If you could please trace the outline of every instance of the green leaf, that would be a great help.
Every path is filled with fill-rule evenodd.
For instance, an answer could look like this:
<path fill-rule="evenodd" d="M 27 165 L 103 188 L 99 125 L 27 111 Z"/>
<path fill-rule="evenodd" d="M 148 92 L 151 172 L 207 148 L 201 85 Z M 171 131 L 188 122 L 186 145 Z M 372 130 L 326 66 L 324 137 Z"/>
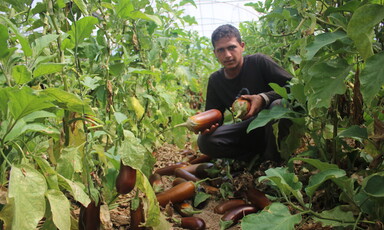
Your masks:
<path fill-rule="evenodd" d="M 379 92 L 382 88 L 384 84 L 384 64 L 383 66 L 384 60 L 384 52 L 381 52 L 367 59 L 365 68 L 362 71 L 360 76 L 361 86 L 361 92 L 364 99 L 365 103 L 370 104 L 371 102 Z"/>
<path fill-rule="evenodd" d="M 350 211 L 347 212 L 342 210 L 340 206 L 336 206 L 334 209 L 321 212 L 320 214 L 321 218 L 314 217 L 314 220 L 323 224 L 321 225 L 323 226 L 342 227 L 346 227 L 354 225 L 355 221 L 354 214 Z"/>
<path fill-rule="evenodd" d="M 81 162 L 82 162 L 81 157 L 79 152 L 79 148 L 83 148 L 83 146 L 81 145 L 77 147 L 70 147 L 64 148 L 57 162 L 57 166 L 56 168 L 57 172 L 63 176 L 68 179 L 72 179 L 74 175 L 75 172 L 81 172 L 82 167 Z"/>
<path fill-rule="evenodd" d="M 42 174 L 33 168 L 33 166 L 23 164 L 19 166 L 12 166 L 10 174 L 8 197 L 14 199 L 14 207 L 13 214 L 12 229 L 25 230 L 36 229 L 38 223 L 44 216 L 46 205 L 45 197 L 44 195 L 47 190 L 46 180 Z"/>
<path fill-rule="evenodd" d="M 40 94 L 46 95 L 50 97 L 57 105 L 64 109 L 82 114 L 85 113 L 85 114 L 94 115 L 94 113 L 87 102 L 83 101 L 76 95 L 65 91 L 58 88 L 49 88 L 40 92 Z"/>
<path fill-rule="evenodd" d="M 7 41 L 9 37 L 8 29 L 5 25 L 1 24 L 0 25 L 0 58 L 2 58 L 6 57 L 9 53 L 8 45 Z"/>
<path fill-rule="evenodd" d="M 4 140 L 6 141 L 10 141 L 14 139 L 27 132 L 38 132 L 43 133 L 49 135 L 55 135 L 59 136 L 61 132 L 57 129 L 53 127 L 49 127 L 45 125 L 40 123 L 36 123 L 28 124 L 23 120 L 25 119 L 19 119 L 18 121 L 8 134 Z"/>
<path fill-rule="evenodd" d="M 286 99 L 288 99 L 288 94 L 286 88 L 282 87 L 279 85 L 275 83 L 270 83 L 269 86 L 278 94 L 282 97 Z"/>
<path fill-rule="evenodd" d="M 124 165 L 128 165 L 135 169 L 139 170 L 147 176 L 151 174 L 153 166 L 156 160 L 155 160 L 150 152 L 141 144 L 139 139 L 134 136 L 133 133 L 127 131 L 125 139 L 118 148 L 118 152 L 120 155 Z"/>
<path fill-rule="evenodd" d="M 319 108 L 323 107 L 328 108 L 334 95 L 339 94 L 344 94 L 346 87 L 344 81 L 352 67 L 343 59 L 337 59 L 335 60 L 329 60 L 331 61 L 317 63 L 310 67 L 308 73 L 311 77 L 306 86 L 306 94 L 308 97 L 308 106 L 311 110 L 315 108 Z"/>
<path fill-rule="evenodd" d="M 82 82 L 83 85 L 88 87 L 92 90 L 95 90 L 99 85 L 100 87 L 100 85 L 99 81 L 100 83 L 101 78 L 97 77 L 92 78 L 87 76 L 87 78 L 86 76 Z"/>
<path fill-rule="evenodd" d="M 259 177 L 259 181 L 265 180 L 269 180 L 273 182 L 280 190 L 283 193 L 287 195 L 293 194 L 297 200 L 301 203 L 305 203 L 303 201 L 303 197 L 301 192 L 302 184 L 294 173 L 289 173 L 287 169 L 288 168 L 278 167 L 276 168 L 271 168 L 265 171 L 266 175 L 266 176 Z"/>
<path fill-rule="evenodd" d="M 147 202 L 148 206 L 147 213 L 146 226 L 151 227 L 158 226 L 164 224 L 164 219 L 163 221 L 164 216 L 160 216 L 160 209 L 159 204 L 156 198 L 156 194 L 154 193 L 153 189 L 146 176 L 139 169 L 137 172 L 137 176 L 136 185 L 139 189 L 141 191 L 146 194 L 144 201 Z M 171 229 L 169 228 L 163 228 L 166 229 Z M 160 229 L 162 228 L 157 228 Z"/>
<path fill-rule="evenodd" d="M 32 89 L 28 87 L 24 87 L 20 89 L 14 88 L 8 91 L 9 101 L 8 103 L 9 109 L 14 119 L 17 120 L 31 113 L 48 108 L 55 106 L 45 97 L 38 96 L 34 93 Z"/>
<path fill-rule="evenodd" d="M 365 191 L 361 189 L 357 194 L 353 196 L 353 200 L 356 205 L 360 208 L 362 212 L 368 214 L 373 219 L 383 219 L 384 217 L 382 210 L 384 206 L 384 199 L 380 198 L 378 198 L 368 195 Z"/>
<path fill-rule="evenodd" d="M 328 15 L 335 12 L 343 12 L 341 11 L 353 12 L 360 6 L 361 2 L 356 0 L 352 0 L 352 1 L 347 2 L 346 1 L 344 5 L 334 8 L 336 7 L 330 7 L 325 11 L 325 15 Z"/>
<path fill-rule="evenodd" d="M 335 42 L 336 41 L 344 38 L 348 35 L 344 32 L 340 30 L 332 33 L 323 33 L 316 36 L 313 42 L 310 43 L 306 48 L 307 53 L 305 54 L 305 58 L 308 60 L 312 59 L 319 50 L 324 47 Z"/>
<path fill-rule="evenodd" d="M 120 112 L 115 112 L 114 115 L 117 123 L 120 124 L 124 124 L 122 123 L 128 119 L 128 117 L 126 115 Z"/>
<path fill-rule="evenodd" d="M 361 141 L 364 139 L 368 139 L 368 133 L 366 128 L 357 126 L 358 125 L 354 125 L 344 130 L 337 135 L 340 137 L 347 137 L 357 139 Z"/>
<path fill-rule="evenodd" d="M 84 15 L 88 15 L 87 6 L 84 2 L 83 0 L 74 0 L 74 2 L 82 12 Z"/>
<path fill-rule="evenodd" d="M 306 192 L 308 196 L 312 197 L 317 188 L 326 181 L 330 179 L 338 178 L 342 177 L 346 175 L 346 173 L 344 170 L 340 169 L 329 169 L 320 172 L 316 174 L 311 176 L 309 182 L 308 186 L 305 189 Z"/>
<path fill-rule="evenodd" d="M 362 184 L 362 187 L 365 192 L 369 195 L 373 197 L 384 198 L 384 173 L 377 173 L 375 174 L 368 176 L 370 177 L 365 178 Z"/>
<path fill-rule="evenodd" d="M 34 78 L 45 75 L 52 74 L 54 73 L 61 72 L 66 65 L 67 64 L 59 63 L 43 63 L 39 65 L 34 69 L 33 74 Z"/>
<path fill-rule="evenodd" d="M 81 19 L 75 22 L 71 25 L 71 29 L 68 33 L 71 37 L 71 41 L 75 44 L 80 44 L 87 38 L 89 38 L 93 30 L 95 25 L 98 23 L 98 19 L 94 17 L 89 16 L 87 17 L 81 18 Z"/>
<path fill-rule="evenodd" d="M 347 33 L 350 38 L 354 41 L 356 47 L 363 59 L 365 60 L 373 55 L 373 50 L 372 46 L 373 38 L 373 27 L 380 23 L 384 18 L 384 6 L 376 4 L 365 4 L 356 10 L 352 16 L 352 17 L 348 24 L 347 29 Z"/>
<path fill-rule="evenodd" d="M 34 159 L 45 177 L 48 184 L 48 188 L 51 189 L 55 189 L 59 190 L 57 172 L 50 166 L 49 162 L 41 157 L 34 157 Z"/>
<path fill-rule="evenodd" d="M 44 118 L 42 119 L 51 118 L 57 118 L 57 115 L 53 113 L 42 110 L 41 110 L 29 114 L 22 118 L 26 122 L 32 122 L 36 120 L 37 119 L 39 119 Z"/>
<path fill-rule="evenodd" d="M 302 219 L 301 214 L 291 215 L 289 209 L 284 205 L 280 203 L 272 203 L 267 209 L 263 210 L 259 213 L 254 214 L 250 214 L 244 217 L 241 222 L 241 230 L 255 230 L 255 225 L 257 230 L 291 230 L 295 229 L 295 225 L 300 223 Z"/>
<path fill-rule="evenodd" d="M 154 15 L 147 14 L 140 11 L 134 11 L 129 14 L 130 18 L 135 19 L 142 19 L 155 22 L 156 24 L 161 26 L 162 24 L 162 22 L 158 16 Z"/>
<path fill-rule="evenodd" d="M 183 6 L 189 3 L 190 4 L 191 4 L 197 8 L 196 4 L 195 4 L 194 0 L 183 0 L 178 4 L 181 6 Z"/>
<path fill-rule="evenodd" d="M 134 9 L 134 7 L 131 1 L 132 0 L 119 0 L 117 4 L 116 5 L 116 12 L 119 17 L 123 19 L 128 19 L 130 15 L 130 14 Z"/>
<path fill-rule="evenodd" d="M 49 45 L 59 37 L 59 35 L 53 34 L 46 34 L 48 35 L 44 35 L 36 39 L 35 40 L 33 46 L 32 45 L 33 55 L 34 57 L 38 57 L 40 55 L 44 48 L 48 47 Z"/>
<path fill-rule="evenodd" d="M 15 205 L 14 198 L 9 198 L 6 205 L 1 209 L 0 214 L 0 219 L 3 220 L 3 230 L 12 230 L 12 224 L 14 216 Z"/>
<path fill-rule="evenodd" d="M 338 169 L 338 166 L 334 164 L 330 164 L 325 162 L 323 162 L 317 159 L 304 158 L 296 157 L 291 159 L 290 158 L 290 163 L 291 162 L 296 160 L 305 162 L 315 167 L 321 171 L 324 171 L 332 169 Z"/>
<path fill-rule="evenodd" d="M 16 65 L 12 67 L 12 76 L 16 83 L 19 84 L 24 84 L 32 80 L 32 74 L 27 68 L 25 65 Z"/>
<path fill-rule="evenodd" d="M 80 202 L 83 206 L 87 207 L 91 201 L 89 197 L 84 191 L 84 185 L 78 182 L 74 182 L 66 178 L 61 175 L 58 175 L 59 185 L 64 188 L 71 193 L 71 194 L 76 201 Z"/>
<path fill-rule="evenodd" d="M 184 15 L 183 20 L 189 24 L 190 25 L 196 24 L 197 26 L 198 22 L 197 23 L 196 18 L 192 16 L 188 15 L 186 16 L 185 17 Z"/>
<path fill-rule="evenodd" d="M 291 112 L 289 109 L 281 106 L 275 106 L 271 108 L 273 109 L 267 110 L 269 109 L 262 110 L 257 116 L 249 125 L 247 129 L 247 133 L 248 133 L 254 129 L 265 126 L 267 123 L 273 120 L 288 117 L 287 114 Z"/>
<path fill-rule="evenodd" d="M 2 20 L 8 24 L 9 28 L 10 29 L 15 33 L 16 37 L 19 41 L 25 56 L 31 56 L 32 54 L 32 50 L 29 44 L 28 39 L 24 36 L 22 34 L 19 28 L 16 27 L 10 20 L 6 18 L 1 15 L 0 16 L 0 20 Z"/>
<path fill-rule="evenodd" d="M 71 229 L 70 214 L 70 203 L 64 194 L 59 190 L 53 189 L 51 189 L 46 192 L 46 197 L 47 197 L 50 204 L 53 220 L 54 223 L 57 228 L 61 230 L 67 230 Z"/>
<path fill-rule="evenodd" d="M 197 206 L 205 201 L 211 197 L 212 196 L 208 194 L 203 192 L 197 192 L 194 198 L 194 204 L 193 202 L 194 207 L 198 207 Z"/>

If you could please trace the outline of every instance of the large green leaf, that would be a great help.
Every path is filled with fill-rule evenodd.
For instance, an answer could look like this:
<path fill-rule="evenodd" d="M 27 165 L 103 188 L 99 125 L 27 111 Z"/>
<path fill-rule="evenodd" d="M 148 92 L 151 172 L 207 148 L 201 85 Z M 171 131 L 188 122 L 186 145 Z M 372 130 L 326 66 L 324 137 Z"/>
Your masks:
<path fill-rule="evenodd" d="M 94 113 L 90 107 L 89 104 L 84 101 L 83 101 L 76 95 L 65 91 L 58 88 L 49 88 L 42 91 L 41 94 L 47 95 L 53 99 L 51 100 L 55 101 L 57 105 L 64 109 L 82 114 L 84 113 L 87 114 L 93 115 Z"/>
<path fill-rule="evenodd" d="M 249 125 L 247 129 L 247 133 L 254 129 L 265 126 L 268 122 L 275 120 L 277 120 L 283 118 L 289 118 L 288 114 L 291 112 L 289 109 L 281 106 L 275 106 L 271 108 L 273 109 L 266 109 L 261 111 L 257 116 Z"/>
<path fill-rule="evenodd" d="M 71 41 L 75 44 L 80 44 L 87 38 L 89 38 L 95 26 L 98 22 L 98 19 L 94 17 L 89 16 L 80 19 L 72 24 L 71 29 L 72 30 L 67 33 L 71 35 Z"/>
<path fill-rule="evenodd" d="M 289 209 L 284 205 L 280 203 L 272 203 L 269 207 L 263 210 L 259 213 L 254 214 L 250 214 L 244 217 L 241 222 L 241 230 L 254 230 L 256 229 L 261 230 L 291 230 L 295 229 L 295 225 L 300 223 L 302 219 L 301 214 L 291 215 Z"/>
<path fill-rule="evenodd" d="M 334 164 L 332 164 L 318 160 L 319 159 L 315 159 L 305 158 L 296 157 L 291 159 L 290 158 L 290 162 L 292 162 L 296 160 L 305 162 L 315 167 L 321 171 L 323 171 L 333 169 L 338 169 L 338 166 Z"/>
<path fill-rule="evenodd" d="M 131 1 L 132 0 L 119 0 L 115 7 L 117 15 L 121 18 L 124 19 L 128 19 L 129 17 L 129 16 L 134 9 L 134 7 Z"/>
<path fill-rule="evenodd" d="M 12 30 L 15 34 L 17 39 L 18 39 L 23 51 L 25 56 L 31 56 L 32 54 L 32 50 L 29 43 L 27 38 L 21 33 L 20 29 L 15 26 L 10 20 L 0 15 L 0 20 L 1 20 L 7 23 L 9 27 L 8 28 Z"/>
<path fill-rule="evenodd" d="M 380 23 L 384 18 L 384 6 L 376 4 L 365 4 L 356 10 L 352 16 L 352 17 L 348 24 L 347 31 L 348 36 L 353 40 L 361 56 L 365 59 L 369 58 L 374 54 L 372 46 L 373 38 L 373 27 Z"/>
<path fill-rule="evenodd" d="M 66 65 L 67 64 L 59 63 L 43 63 L 39 65 L 38 65 L 33 72 L 33 75 L 35 78 L 41 76 L 49 74 L 58 73 L 56 72 L 61 72 Z"/>
<path fill-rule="evenodd" d="M 147 213 L 147 217 L 145 225 L 149 227 L 158 226 L 160 223 L 159 219 L 160 215 L 160 208 L 156 198 L 155 192 L 154 192 L 152 187 L 147 178 L 139 169 L 137 172 L 137 176 L 136 185 L 142 192 L 146 194 L 145 199 L 148 205 Z"/>
<path fill-rule="evenodd" d="M 66 178 L 61 175 L 58 175 L 58 177 L 59 185 L 64 188 L 71 193 L 71 194 L 76 201 L 80 202 L 83 206 L 87 207 L 88 205 L 91 201 L 88 195 L 84 192 L 84 187 L 86 187 L 82 184 L 81 183 L 72 181 Z"/>
<path fill-rule="evenodd" d="M 305 58 L 308 60 L 312 59 L 319 50 L 324 47 L 328 45 L 333 43 L 338 40 L 347 37 L 347 34 L 344 32 L 339 30 L 339 31 L 320 34 L 315 37 L 314 41 L 307 45 L 309 46 L 306 47 L 307 53 L 305 54 Z"/>
<path fill-rule="evenodd" d="M 51 189 L 46 192 L 46 197 L 47 197 L 50 204 L 53 220 L 54 223 L 58 229 L 63 230 L 67 230 L 71 229 L 70 212 L 70 203 L 65 195 L 59 190 L 53 189 Z"/>
<path fill-rule="evenodd" d="M 383 66 L 384 60 L 384 52 L 381 52 L 367 59 L 365 68 L 362 71 L 360 76 L 361 86 L 361 92 L 363 96 L 365 103 L 370 104 L 371 102 L 378 93 L 382 88 L 384 84 L 384 64 Z"/>
<path fill-rule="evenodd" d="M 364 139 L 368 139 L 368 133 L 366 128 L 355 125 L 344 130 L 337 135 L 340 137 L 347 137 L 357 139 L 361 141 Z"/>
<path fill-rule="evenodd" d="M 133 12 L 132 12 L 128 15 L 133 19 L 142 19 L 152 21 L 154 22 L 158 25 L 162 25 L 162 22 L 159 17 L 155 15 L 151 15 L 144 13 L 140 11 L 135 11 Z"/>
<path fill-rule="evenodd" d="M 39 221 L 43 218 L 45 211 L 46 206 L 45 195 L 47 188 L 46 180 L 42 174 L 29 165 L 24 164 L 19 166 L 13 166 L 10 173 L 9 187 L 9 191 L 8 196 L 14 199 L 14 207 L 13 214 L 12 229 L 25 230 L 35 229 Z"/>
<path fill-rule="evenodd" d="M 46 34 L 48 35 L 44 35 L 36 39 L 35 40 L 32 46 L 33 53 L 34 57 L 38 57 L 40 55 L 44 48 L 48 47 L 49 45 L 59 37 L 59 35 L 53 34 Z"/>
<path fill-rule="evenodd" d="M 20 89 L 13 88 L 12 90 L 8 90 L 9 101 L 8 103 L 9 109 L 14 119 L 17 120 L 27 115 L 36 111 L 45 109 L 55 106 L 45 97 L 37 96 L 30 87 L 24 87 Z"/>
<path fill-rule="evenodd" d="M 15 139 L 25 133 L 30 132 L 36 132 L 43 133 L 49 135 L 53 135 L 58 136 L 60 135 L 60 131 L 56 128 L 47 126 L 43 124 L 39 123 L 34 123 L 28 124 L 23 120 L 25 119 L 19 119 L 18 121 L 12 128 L 8 134 L 4 139 L 4 141 L 10 141 Z"/>
<path fill-rule="evenodd" d="M 7 41 L 9 37 L 8 29 L 5 25 L 1 24 L 0 25 L 0 58 L 2 58 L 8 55 L 9 51 L 8 47 L 8 43 Z"/>
<path fill-rule="evenodd" d="M 72 179 L 75 172 L 80 172 L 82 168 L 81 163 L 82 162 L 81 157 L 79 152 L 79 148 L 81 148 L 84 146 L 80 146 L 76 147 L 70 147 L 64 148 L 57 162 L 57 166 L 56 169 L 58 173 L 66 178 L 71 180 Z"/>
<path fill-rule="evenodd" d="M 32 79 L 32 74 L 25 65 L 17 65 L 12 67 L 12 76 L 16 83 L 19 84 L 24 84 L 28 82 Z"/>
<path fill-rule="evenodd" d="M 328 108 L 334 95 L 339 94 L 344 94 L 346 87 L 344 82 L 351 69 L 347 62 L 343 59 L 337 59 L 324 62 L 317 63 L 310 67 L 308 74 L 312 76 L 308 83 L 307 81 L 306 89 L 306 93 L 308 97 L 308 106 L 311 110 L 314 108 L 319 108 L 323 107 Z"/>
<path fill-rule="evenodd" d="M 340 206 L 338 206 L 334 208 L 334 209 L 321 212 L 320 215 L 322 218 L 314 217 L 314 220 L 322 223 L 322 226 L 343 227 L 347 227 L 353 225 L 354 225 L 355 221 L 354 214 L 350 211 L 343 211 Z"/>
<path fill-rule="evenodd" d="M 346 173 L 344 170 L 340 169 L 328 169 L 311 176 L 309 182 L 308 186 L 305 189 L 306 192 L 308 196 L 312 197 L 317 188 L 326 181 L 330 179 L 338 178 L 342 177 L 346 175 Z"/>
<path fill-rule="evenodd" d="M 153 166 L 156 160 L 155 160 L 150 152 L 141 144 L 139 139 L 135 137 L 133 133 L 126 131 L 125 139 L 118 148 L 118 152 L 120 155 L 124 165 L 128 165 L 143 172 L 147 177 L 151 174 Z"/>
<path fill-rule="evenodd" d="M 265 171 L 266 176 L 259 177 L 259 181 L 268 180 L 272 181 L 280 190 L 283 193 L 287 195 L 291 195 L 290 194 L 294 195 L 297 200 L 301 203 L 303 203 L 303 197 L 301 192 L 302 184 L 294 173 L 289 173 L 287 168 L 279 167 L 275 168 L 271 168 Z"/>
<path fill-rule="evenodd" d="M 82 12 L 84 15 L 88 15 L 87 6 L 83 0 L 74 0 L 74 2 Z"/>
<path fill-rule="evenodd" d="M 12 230 L 12 224 L 14 216 L 15 205 L 14 198 L 8 198 L 7 203 L 1 210 L 0 213 L 0 218 L 3 222 L 3 230 Z"/>
<path fill-rule="evenodd" d="M 41 157 L 37 157 L 37 156 L 33 158 L 36 162 L 41 171 L 45 177 L 48 185 L 49 190 L 50 189 L 54 189 L 59 190 L 58 180 L 57 173 L 50 165 L 49 162 Z"/>
<path fill-rule="evenodd" d="M 364 190 L 360 190 L 358 193 L 353 196 L 353 201 L 358 205 L 362 212 L 367 214 L 373 218 L 374 219 L 382 219 L 384 218 L 384 214 L 382 210 L 384 206 L 384 199 L 380 198 L 378 198 L 368 195 Z"/>
<path fill-rule="evenodd" d="M 377 173 L 370 176 L 364 179 L 362 186 L 363 190 L 370 196 L 380 198 L 384 198 L 384 174 L 382 171 L 381 173 Z"/>

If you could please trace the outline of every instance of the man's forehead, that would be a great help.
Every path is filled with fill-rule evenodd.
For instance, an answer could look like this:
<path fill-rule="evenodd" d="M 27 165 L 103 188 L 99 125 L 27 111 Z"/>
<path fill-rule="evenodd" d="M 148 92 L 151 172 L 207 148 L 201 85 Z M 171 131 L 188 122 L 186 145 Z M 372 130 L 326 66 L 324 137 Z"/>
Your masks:
<path fill-rule="evenodd" d="M 215 49 L 220 48 L 224 48 L 235 45 L 239 45 L 239 43 L 236 38 L 237 37 L 225 37 L 221 38 L 217 41 L 215 43 Z"/>

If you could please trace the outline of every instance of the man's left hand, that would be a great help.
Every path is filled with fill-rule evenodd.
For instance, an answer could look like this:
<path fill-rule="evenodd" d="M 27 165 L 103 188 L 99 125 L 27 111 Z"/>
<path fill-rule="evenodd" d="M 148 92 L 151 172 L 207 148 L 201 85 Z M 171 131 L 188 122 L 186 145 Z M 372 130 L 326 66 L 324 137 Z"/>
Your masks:
<path fill-rule="evenodd" d="M 249 112 L 244 116 L 242 120 L 245 120 L 251 117 L 256 115 L 261 111 L 265 104 L 265 102 L 262 96 L 258 95 L 242 95 L 241 98 L 249 101 L 251 105 L 250 108 Z"/>

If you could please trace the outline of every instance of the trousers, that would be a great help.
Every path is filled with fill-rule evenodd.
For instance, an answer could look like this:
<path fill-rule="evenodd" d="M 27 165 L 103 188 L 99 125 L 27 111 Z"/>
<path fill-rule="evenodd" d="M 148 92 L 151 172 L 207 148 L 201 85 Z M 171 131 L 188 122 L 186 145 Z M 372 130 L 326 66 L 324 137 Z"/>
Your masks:
<path fill-rule="evenodd" d="M 261 127 L 254 129 L 248 133 L 246 131 L 249 125 L 256 117 L 256 116 L 237 123 L 221 125 L 213 133 L 202 135 L 200 134 L 197 141 L 198 146 L 201 152 L 214 158 L 230 158 L 242 160 L 248 160 L 253 158 L 257 154 L 259 154 L 262 160 L 281 161 L 280 152 L 279 154 L 277 144 L 279 144 L 283 138 L 289 134 L 289 128 L 291 121 L 287 119 L 281 119 L 278 121 L 274 121 L 270 122 L 263 127 Z M 275 137 L 272 126 L 275 122 L 279 122 L 279 133 L 278 138 Z M 274 106 L 281 106 L 281 99 L 273 101 L 267 109 L 270 109 Z"/>

